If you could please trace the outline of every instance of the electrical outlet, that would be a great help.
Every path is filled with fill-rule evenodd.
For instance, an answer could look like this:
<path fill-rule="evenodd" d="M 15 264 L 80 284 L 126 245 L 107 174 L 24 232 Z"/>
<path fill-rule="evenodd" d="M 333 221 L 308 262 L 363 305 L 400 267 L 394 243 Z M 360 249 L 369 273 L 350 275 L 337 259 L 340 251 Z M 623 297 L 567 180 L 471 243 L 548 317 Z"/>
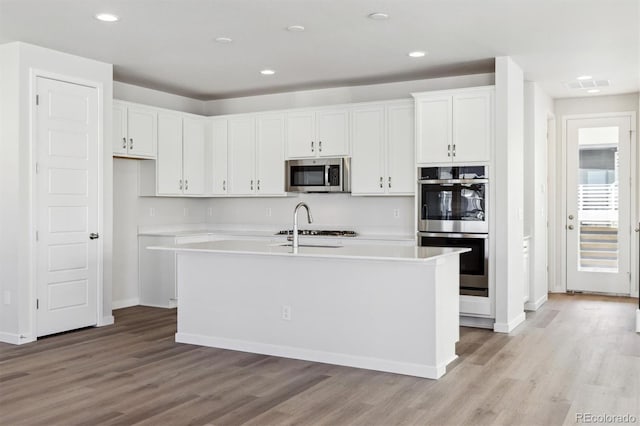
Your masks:
<path fill-rule="evenodd" d="M 213 213 L 213 211 L 211 207 L 210 206 L 207 210 L 207 213 L 209 217 L 211 217 Z"/>
<path fill-rule="evenodd" d="M 9 290 L 5 290 L 4 293 L 3 297 L 3 301 L 5 305 L 10 305 L 11 303 L 11 293 Z"/>
<path fill-rule="evenodd" d="M 287 305 L 283 305 L 282 308 L 282 319 L 288 321 L 292 320 L 291 319 L 291 307 Z"/>
<path fill-rule="evenodd" d="M 399 218 L 400 216 L 400 209 L 395 209 L 394 208 L 393 213 L 394 218 Z"/>
<path fill-rule="evenodd" d="M 266 208 L 266 217 L 271 217 L 272 215 L 272 209 L 270 208 Z"/>
<path fill-rule="evenodd" d="M 149 210 L 149 215 L 150 217 L 154 217 L 155 215 L 155 210 L 152 206 Z"/>

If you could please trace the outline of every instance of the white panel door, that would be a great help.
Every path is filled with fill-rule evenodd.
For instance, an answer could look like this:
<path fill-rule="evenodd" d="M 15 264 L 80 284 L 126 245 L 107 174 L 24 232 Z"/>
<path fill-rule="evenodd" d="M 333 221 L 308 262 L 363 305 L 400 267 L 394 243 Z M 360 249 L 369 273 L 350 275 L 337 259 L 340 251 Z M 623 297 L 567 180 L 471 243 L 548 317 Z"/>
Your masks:
<path fill-rule="evenodd" d="M 381 106 L 370 106 L 357 108 L 352 111 L 352 133 L 353 149 L 351 182 L 353 195 L 377 194 L 384 194 L 387 186 L 384 163 L 385 127 L 385 107 Z"/>
<path fill-rule="evenodd" d="M 414 106 L 410 104 L 406 105 L 391 105 L 387 109 L 387 191 L 391 194 L 408 194 L 413 195 L 416 189 L 415 172 Z"/>
<path fill-rule="evenodd" d="M 284 152 L 285 126 L 285 116 L 281 114 L 260 115 L 257 120 L 257 127 L 256 162 L 257 166 L 256 175 L 256 195 L 279 195 L 285 193 L 285 175 Z"/>
<path fill-rule="evenodd" d="M 228 157 L 227 151 L 228 139 L 228 123 L 227 119 L 217 119 L 212 122 L 211 128 L 212 134 L 212 160 L 211 158 L 212 170 L 211 176 L 212 182 L 212 194 L 219 195 L 227 194 L 227 179 Z"/>
<path fill-rule="evenodd" d="M 113 137 L 112 141 L 114 154 L 119 155 L 126 155 L 128 146 L 127 135 L 127 107 L 121 103 L 113 102 L 113 109 L 112 121 L 113 127 Z"/>
<path fill-rule="evenodd" d="M 228 149 L 229 167 L 228 171 L 229 181 L 229 193 L 236 195 L 252 195 L 255 191 L 255 144 L 256 140 L 255 119 L 253 116 L 236 117 L 229 120 L 228 137 Z"/>
<path fill-rule="evenodd" d="M 349 111 L 345 109 L 339 110 L 331 110 L 319 111 L 316 116 L 317 130 L 317 152 L 319 156 L 344 156 L 349 155 Z"/>
<path fill-rule="evenodd" d="M 97 324 L 97 295 L 99 264 L 99 239 L 90 239 L 90 233 L 98 233 L 98 191 L 99 123 L 98 91 L 94 88 L 38 77 L 36 82 L 39 101 L 37 108 L 35 128 L 36 158 L 37 164 L 35 206 L 37 241 L 36 257 L 37 309 L 37 335 L 41 336 Z"/>
<path fill-rule="evenodd" d="M 629 116 L 576 119 L 567 120 L 567 196 L 566 238 L 567 290 L 622 294 L 629 295 L 631 288 L 630 274 L 631 248 L 631 187 L 630 182 L 631 134 L 631 121 Z"/>
<path fill-rule="evenodd" d="M 287 158 L 313 157 L 317 156 L 317 145 L 315 123 L 315 112 L 296 112 L 294 113 L 289 113 L 287 117 Z"/>
<path fill-rule="evenodd" d="M 416 118 L 418 120 L 417 127 L 418 134 L 417 141 L 417 164 L 442 163 L 451 162 L 452 128 L 452 99 L 449 95 L 437 97 L 417 99 L 416 104 L 417 111 Z"/>
<path fill-rule="evenodd" d="M 183 155 L 182 148 L 182 118 L 180 114 L 167 112 L 158 114 L 158 146 L 157 167 L 156 173 L 157 179 L 157 191 L 159 195 L 182 195 L 184 186 L 182 172 Z"/>
<path fill-rule="evenodd" d="M 183 165 L 184 193 L 190 195 L 203 195 L 205 192 L 205 140 L 206 120 L 188 117 L 184 117 L 183 122 Z"/>
<path fill-rule="evenodd" d="M 128 108 L 128 117 L 127 119 L 129 143 L 128 150 L 129 155 L 152 157 L 156 157 L 157 125 L 157 112 L 153 109 L 140 106 L 129 105 Z"/>
<path fill-rule="evenodd" d="M 491 90 L 453 95 L 453 135 L 452 156 L 453 162 L 464 163 L 490 160 L 491 123 L 492 97 Z"/>

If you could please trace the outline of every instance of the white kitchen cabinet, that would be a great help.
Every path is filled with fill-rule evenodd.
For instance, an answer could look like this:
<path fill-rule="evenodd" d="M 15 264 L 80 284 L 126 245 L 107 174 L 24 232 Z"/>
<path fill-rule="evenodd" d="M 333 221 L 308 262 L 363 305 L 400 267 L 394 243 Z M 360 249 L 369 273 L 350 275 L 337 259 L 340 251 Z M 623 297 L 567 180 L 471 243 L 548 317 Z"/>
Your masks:
<path fill-rule="evenodd" d="M 358 106 L 352 110 L 352 138 L 353 146 L 352 169 L 352 195 L 413 195 L 415 191 L 414 170 L 415 166 L 414 151 L 414 109 L 412 104 L 408 102 Z"/>
<path fill-rule="evenodd" d="M 228 179 L 228 155 L 227 151 L 228 147 L 228 121 L 225 117 L 220 119 L 214 119 L 211 123 L 211 138 L 209 163 L 211 168 L 210 179 L 210 188 L 208 192 L 214 195 L 226 195 L 228 191 L 228 187 L 227 183 Z"/>
<path fill-rule="evenodd" d="M 157 136 L 157 110 L 149 107 L 116 101 L 113 102 L 113 145 L 114 155 L 119 156 L 141 158 L 156 158 Z"/>
<path fill-rule="evenodd" d="M 324 157 L 345 156 L 349 155 L 349 111 L 347 107 L 337 109 L 326 109 L 315 111 L 300 111 L 292 112 L 287 115 L 287 158 L 303 158 Z"/>
<path fill-rule="evenodd" d="M 284 186 L 284 146 L 285 116 L 281 114 L 262 114 L 230 118 L 228 130 L 228 157 L 229 195 L 285 195 Z"/>
<path fill-rule="evenodd" d="M 197 118 L 171 112 L 159 112 L 158 117 L 158 152 L 156 164 L 157 195 L 205 195 L 205 142 L 206 122 L 204 118 Z"/>
<path fill-rule="evenodd" d="M 523 300 L 525 303 L 529 301 L 530 287 L 530 237 L 526 236 L 523 241 L 523 257 L 524 261 L 523 263 L 524 267 L 523 274 Z"/>
<path fill-rule="evenodd" d="M 476 88 L 422 93 L 414 94 L 415 102 L 417 126 L 416 148 L 418 165 L 433 164 L 486 162 L 490 160 L 490 151 L 493 127 L 493 87 Z"/>

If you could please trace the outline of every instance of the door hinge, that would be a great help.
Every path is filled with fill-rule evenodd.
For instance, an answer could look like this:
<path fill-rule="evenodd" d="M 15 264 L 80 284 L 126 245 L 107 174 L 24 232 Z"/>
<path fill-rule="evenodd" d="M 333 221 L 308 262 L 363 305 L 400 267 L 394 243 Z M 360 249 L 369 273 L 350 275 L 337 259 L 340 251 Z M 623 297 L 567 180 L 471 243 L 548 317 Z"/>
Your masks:
<path fill-rule="evenodd" d="M 36 241 L 39 241 L 39 231 L 36 230 L 35 233 L 35 237 Z"/>
<path fill-rule="evenodd" d="M 36 95 L 36 106 L 40 105 L 39 104 L 39 95 Z"/>
<path fill-rule="evenodd" d="M 39 299 L 36 299 L 36 309 L 39 309 Z"/>

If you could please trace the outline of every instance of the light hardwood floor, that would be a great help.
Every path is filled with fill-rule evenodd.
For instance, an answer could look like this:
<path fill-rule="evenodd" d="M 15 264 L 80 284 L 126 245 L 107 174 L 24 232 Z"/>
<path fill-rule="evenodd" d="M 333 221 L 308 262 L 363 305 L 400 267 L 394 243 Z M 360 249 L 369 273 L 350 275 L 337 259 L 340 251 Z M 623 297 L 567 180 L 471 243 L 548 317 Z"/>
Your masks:
<path fill-rule="evenodd" d="M 460 358 L 449 366 L 447 374 L 438 381 L 344 367 L 174 343 L 176 324 L 175 310 L 135 307 L 115 311 L 116 326 L 86 329 L 49 337 L 18 347 L 0 343 L 0 424 L 5 425 L 113 425 L 143 424 L 148 425 L 286 425 L 290 424 L 361 425 L 446 425 L 469 424 L 538 425 L 575 424 L 577 413 L 634 415 L 640 425 L 640 337 L 634 330 L 636 299 L 584 296 L 554 295 L 537 313 L 527 313 L 527 322 L 509 335 L 462 327 L 457 352 Z"/>

